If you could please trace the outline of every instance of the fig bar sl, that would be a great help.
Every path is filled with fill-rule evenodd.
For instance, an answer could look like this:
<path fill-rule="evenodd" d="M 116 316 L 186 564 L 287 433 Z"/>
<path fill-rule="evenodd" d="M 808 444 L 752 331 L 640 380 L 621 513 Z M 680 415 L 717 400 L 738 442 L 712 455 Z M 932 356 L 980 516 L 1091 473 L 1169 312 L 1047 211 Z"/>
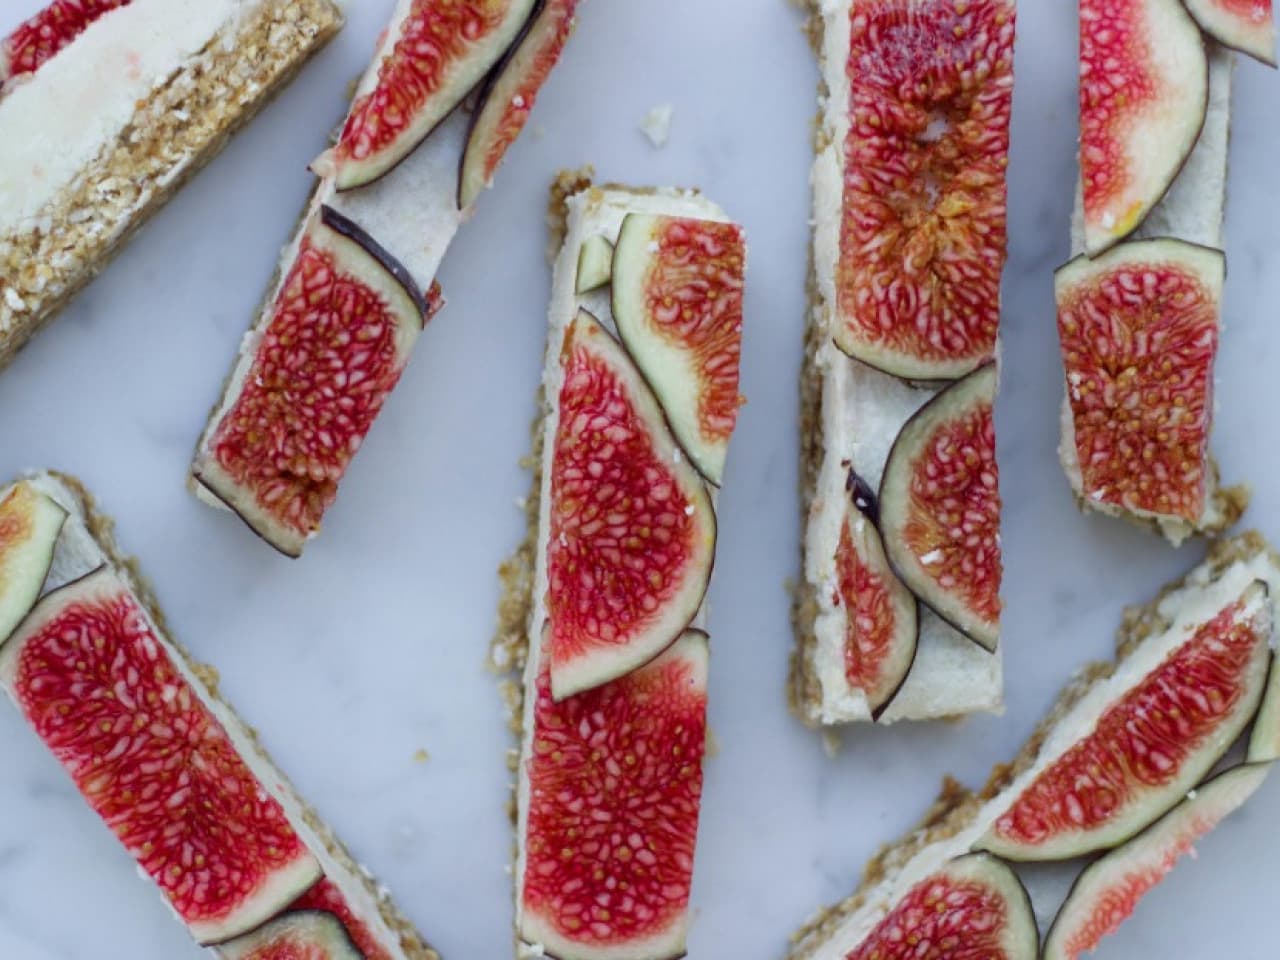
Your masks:
<path fill-rule="evenodd" d="M 0 41 L 0 325 L 0 369 L 8 363 L 28 339 L 103 268 L 128 237 L 152 215 L 252 117 L 342 25 L 340 9 L 330 0 L 56 0 Z"/>
<path fill-rule="evenodd" d="M 110 520 L 98 512 L 88 492 L 70 476 L 39 472 L 0 490 L 0 684 L 39 738 L 60 761 L 87 802 L 124 845 L 198 943 L 212 946 L 224 960 L 272 960 L 286 956 L 355 960 L 438 960 L 438 956 L 269 759 L 254 733 L 219 695 L 214 670 L 199 664 L 169 635 L 155 598 L 132 561 L 118 552 Z"/>
<path fill-rule="evenodd" d="M 804 722 L 816 726 L 865 721 L 920 720 L 1002 709 L 1000 499 L 993 413 L 998 377 L 1000 286 L 1006 255 L 1006 180 L 1013 87 L 1014 0 L 841 0 L 811 5 L 812 31 L 821 66 L 819 146 L 813 170 L 813 248 L 807 340 L 801 384 L 802 577 L 792 610 L 796 639 L 790 682 L 791 705 Z"/>
<path fill-rule="evenodd" d="M 206 503 L 235 511 L 251 528 L 282 553 L 296 557 L 319 531 L 323 515 L 336 499 L 340 481 L 405 368 L 417 337 L 444 301 L 434 278 L 452 238 L 520 131 L 572 31 L 577 0 L 493 0 L 483 3 L 436 0 L 400 0 L 334 145 L 311 165 L 321 178 L 294 239 L 285 250 L 265 304 L 246 338 L 199 443 L 191 470 L 193 491 Z M 456 109 L 471 97 L 475 109 Z"/>
<path fill-rule="evenodd" d="M 553 220 L 562 226 L 562 245 L 555 265 L 541 405 L 534 429 L 534 481 L 526 543 L 502 571 L 504 592 L 494 656 L 498 666 L 524 671 L 522 684 L 513 688 L 513 724 L 518 733 L 516 903 L 518 955 L 597 960 L 623 956 L 659 960 L 684 956 L 705 747 L 709 643 L 705 597 L 717 542 L 716 496 L 741 401 L 739 383 L 746 248 L 744 234 L 717 206 L 693 191 L 593 187 L 584 176 L 564 174 L 553 195 Z"/>
<path fill-rule="evenodd" d="M 1175 544 L 1196 533 L 1215 534 L 1239 520 L 1249 500 L 1245 488 L 1222 488 L 1209 449 L 1225 275 L 1224 220 L 1234 54 L 1203 34 L 1180 0 L 1081 0 L 1080 181 L 1072 227 L 1073 259 L 1056 272 L 1057 317 L 1065 374 L 1060 458 L 1080 508 L 1118 516 L 1159 532 Z"/>
<path fill-rule="evenodd" d="M 935 956 L 979 956 L 996 960 L 1075 960 L 1090 953 L 1134 913 L 1141 899 L 1206 835 L 1259 788 L 1280 753 L 1280 671 L 1273 665 L 1274 598 L 1280 597 L 1280 557 L 1255 533 L 1215 544 L 1207 560 L 1148 604 L 1127 610 L 1117 640 L 1116 661 L 1089 665 L 1074 678 L 1013 763 L 998 766 L 983 790 L 970 792 L 951 780 L 918 828 L 874 858 L 853 896 L 819 913 L 794 937 L 790 960 L 862 960 Z"/>

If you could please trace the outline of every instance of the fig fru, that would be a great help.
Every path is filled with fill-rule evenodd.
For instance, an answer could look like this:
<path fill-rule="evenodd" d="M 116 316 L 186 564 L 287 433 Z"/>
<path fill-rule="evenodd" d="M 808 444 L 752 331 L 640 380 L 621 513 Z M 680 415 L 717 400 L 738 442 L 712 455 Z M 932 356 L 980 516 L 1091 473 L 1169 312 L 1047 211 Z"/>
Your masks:
<path fill-rule="evenodd" d="M 28 483 L 22 482 L 0 492 L 0 647 L 37 602 L 52 565 L 57 542 L 67 517 L 67 512 L 49 497 L 36 490 Z"/>
<path fill-rule="evenodd" d="M 746 243 L 742 228 L 733 223 L 632 213 L 623 222 L 612 260 L 612 310 L 621 340 L 658 397 L 676 437 L 698 470 L 715 486 L 721 484 L 728 447 L 742 401 L 739 391 Z"/>
<path fill-rule="evenodd" d="M 519 910 L 520 938 L 559 960 L 612 960 L 617 957 L 668 960 L 684 956 L 706 741 L 708 639 L 701 631 L 689 630 L 655 661 L 606 685 L 557 702 L 545 671 L 537 681 L 531 751 L 524 760 L 528 780 L 526 842 L 523 850 Z"/>
<path fill-rule="evenodd" d="M 879 496 L 880 530 L 888 560 L 900 579 L 928 607 L 970 639 L 992 652 L 998 645 L 1001 604 L 1000 492 L 993 417 L 998 375 L 995 363 L 988 363 L 933 397 L 907 422 L 894 442 L 882 477 Z"/>
<path fill-rule="evenodd" d="M 1007 185 L 1016 14 L 1014 0 L 929 0 L 906 2 L 855 0 L 850 5 L 851 41 L 846 70 L 850 94 L 848 129 L 843 145 L 843 195 L 832 334 L 839 349 L 867 365 L 903 379 L 925 381 L 955 380 L 994 358 L 998 333 L 1001 277 L 1007 254 Z"/>
<path fill-rule="evenodd" d="M 1046 936 L 1043 960 L 1075 960 L 1096 950 L 1101 940 L 1114 932 L 1130 917 L 1143 897 L 1166 877 L 1181 857 L 1194 854 L 1195 844 L 1250 798 L 1264 782 L 1272 764 L 1249 763 L 1234 767 L 1193 790 L 1168 814 L 1133 839 L 1090 864 L 1078 878 Z"/>
<path fill-rule="evenodd" d="M 239 515 L 254 531 L 287 556 L 299 557 L 307 541 L 318 532 L 324 512 L 336 500 L 338 485 L 405 367 L 431 308 L 408 272 L 357 225 L 329 207 L 322 207 L 304 234 L 248 368 L 237 374 L 220 417 L 198 450 L 192 475 L 198 483 Z"/>
<path fill-rule="evenodd" d="M 587 239 L 582 243 L 579 254 L 575 287 L 575 294 L 582 295 L 592 292 L 611 282 L 615 249 L 612 243 L 602 235 L 596 235 Z"/>
<path fill-rule="evenodd" d="M 574 28 L 577 0 L 539 0 L 539 6 L 509 53 L 495 69 L 478 96 L 479 104 L 474 113 L 460 167 L 458 190 L 458 209 L 465 210 L 472 206 L 484 188 L 488 186 L 507 151 L 526 124 L 539 92 L 556 64 Z"/>
<path fill-rule="evenodd" d="M 1272 0 L 1183 0 L 1192 16 L 1207 34 L 1226 47 L 1237 50 L 1273 67 L 1277 65 L 1275 24 Z"/>
<path fill-rule="evenodd" d="M 1169 190 L 1200 137 L 1209 101 L 1209 62 L 1200 30 L 1180 0 L 1079 0 L 1080 28 L 1080 157 L 1086 252 L 1094 257 L 1134 232 Z"/>
<path fill-rule="evenodd" d="M 869 504 L 859 503 L 858 484 L 853 484 L 855 493 L 851 496 L 842 528 L 836 556 L 837 597 L 845 618 L 845 676 L 849 686 L 864 695 L 873 719 L 878 719 L 902 686 L 915 660 L 919 633 L 918 600 L 891 569 Z"/>
<path fill-rule="evenodd" d="M 1128 512 L 1136 517 L 1180 521 L 1196 529 L 1209 500 L 1209 439 L 1213 410 L 1213 370 L 1219 343 L 1221 298 L 1225 279 L 1225 258 L 1221 252 L 1179 240 L 1163 238 L 1126 242 L 1095 258 L 1078 257 L 1055 273 L 1059 333 L 1065 370 L 1067 406 L 1062 455 L 1078 499 L 1085 508 Z"/>
<path fill-rule="evenodd" d="M 705 483 L 676 445 L 657 399 L 619 343 L 587 311 L 581 311 L 566 331 L 561 359 L 563 377 L 550 475 L 550 522 L 547 552 L 550 681 L 556 700 L 608 683 L 647 663 L 676 641 L 701 608 L 711 573 L 716 539 L 716 516 Z"/>
<path fill-rule="evenodd" d="M 132 0 L 54 0 L 49 5 L 21 24 L 9 35 L 0 40 L 0 90 L 10 78 L 25 76 L 33 73 L 74 40 L 90 25 L 109 12 L 129 4 Z"/>
<path fill-rule="evenodd" d="M 1280 657 L 1273 656 L 1266 689 L 1250 734 L 1247 750 L 1247 761 L 1252 762 L 1268 762 L 1280 760 Z"/>
<path fill-rule="evenodd" d="M 332 914 L 321 911 L 291 911 L 283 914 L 249 934 L 219 946 L 218 951 L 223 960 L 369 960 L 349 938 L 341 922 Z"/>
<path fill-rule="evenodd" d="M 353 909 L 351 900 L 343 891 L 341 887 L 325 876 L 289 906 L 288 913 L 317 912 L 332 916 L 338 920 L 361 960 L 396 960 L 374 932 L 366 919 L 362 919 Z M 281 960 L 294 960 L 290 954 Z M 335 942 L 344 944 L 338 937 Z"/>
<path fill-rule="evenodd" d="M 311 165 L 318 175 L 332 179 L 338 191 L 358 188 L 382 177 L 409 155 L 484 79 L 512 46 L 536 5 L 537 0 L 405 0 L 402 17 L 388 29 L 377 71 L 370 69 L 360 87 L 337 142 Z"/>
<path fill-rule="evenodd" d="M 0 649 L 0 681 L 34 731 L 60 761 L 84 797 L 158 887 L 199 944 L 218 943 L 244 934 L 282 911 L 321 877 L 321 866 L 291 824 L 282 807 L 245 762 L 217 717 L 196 691 L 129 587 L 110 569 L 105 567 L 47 594 Z"/>
<path fill-rule="evenodd" d="M 1030 899 L 1017 874 L 996 858 L 983 854 L 972 854 L 956 858 L 910 888 L 893 906 L 872 932 L 847 956 L 847 960 L 911 960 L 926 957 L 996 960 L 1036 960 L 1040 941 Z"/>
<path fill-rule="evenodd" d="M 1265 583 L 1256 580 L 1231 604 L 1194 630 L 1151 671 L 1132 680 L 1068 749 L 1039 766 L 1034 776 L 1010 801 L 977 846 L 1008 859 L 1026 861 L 1065 860 L 1116 846 L 1138 833 L 1171 808 L 1214 767 L 1257 713 L 1266 683 L 1271 658 L 1272 606 Z"/>

